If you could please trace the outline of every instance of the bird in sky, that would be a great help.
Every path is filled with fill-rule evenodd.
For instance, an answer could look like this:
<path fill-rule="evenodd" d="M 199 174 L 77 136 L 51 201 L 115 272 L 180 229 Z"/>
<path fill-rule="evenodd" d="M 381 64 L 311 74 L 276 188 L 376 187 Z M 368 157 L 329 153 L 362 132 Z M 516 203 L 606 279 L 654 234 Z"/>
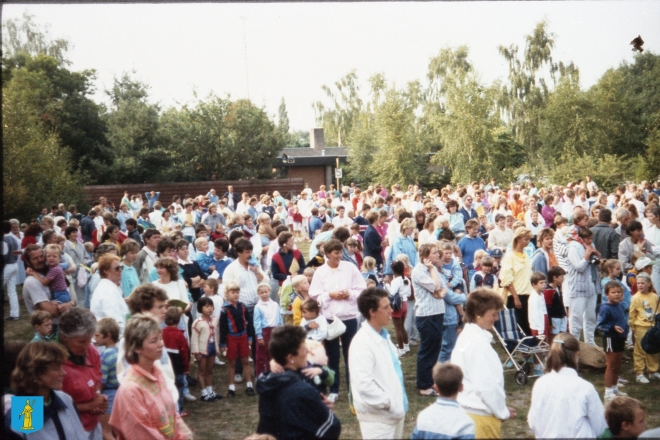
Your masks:
<path fill-rule="evenodd" d="M 644 43 L 644 42 L 641 37 L 641 35 L 640 35 L 634 39 L 630 43 L 633 47 L 632 51 L 639 51 L 640 53 L 644 51 L 642 47 Z"/>

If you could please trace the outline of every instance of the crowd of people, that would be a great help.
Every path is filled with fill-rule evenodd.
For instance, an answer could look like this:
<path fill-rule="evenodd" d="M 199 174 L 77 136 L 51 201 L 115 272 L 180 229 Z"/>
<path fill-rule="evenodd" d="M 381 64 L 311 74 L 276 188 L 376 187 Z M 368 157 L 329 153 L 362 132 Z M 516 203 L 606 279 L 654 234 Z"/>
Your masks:
<path fill-rule="evenodd" d="M 84 217 L 74 206 L 54 205 L 25 225 L 14 219 L 3 222 L 3 281 L 11 306 L 6 326 L 21 319 L 16 286 L 22 284 L 22 297 L 35 333 L 32 341 L 5 341 L 5 354 L 12 375 L 5 377 L 5 437 L 24 438 L 11 427 L 8 395 L 44 396 L 44 428 L 36 438 L 85 439 L 192 438 L 194 427 L 186 426 L 185 402 L 199 400 L 208 403 L 235 397 L 239 386 L 248 397 L 258 396 L 259 421 L 254 438 L 339 438 L 342 424 L 333 411 L 335 405 L 350 405 L 364 438 L 401 438 L 409 406 L 401 360 L 416 346 L 416 393 L 437 399 L 417 416 L 412 438 L 500 438 L 502 422 L 518 414 L 505 402 L 504 365 L 492 344 L 493 330 L 503 309 L 512 310 L 523 333 L 549 345 L 547 353 L 523 360 L 535 364 L 532 401 L 527 417 L 530 429 L 539 438 L 659 436 L 657 429 L 645 434 L 645 405 L 620 390 L 632 379 L 641 384 L 659 381 L 658 354 L 641 342 L 655 323 L 660 282 L 660 215 L 658 182 L 622 185 L 609 195 L 588 177 L 583 181 L 538 188 L 531 182 L 500 188 L 494 180 L 423 192 L 416 186 L 382 186 L 304 189 L 299 196 L 286 199 L 276 192 L 259 196 L 236 193 L 231 185 L 221 197 L 212 188 L 206 195 L 175 197 L 165 204 L 156 190 L 138 196 L 126 193 L 118 206 L 102 197 Z M 594 386 L 577 375 L 579 340 L 594 346 L 599 333 L 606 359 L 605 390 L 601 400 Z M 626 349 L 632 353 L 635 375 L 626 379 L 620 370 Z M 213 368 L 227 364 L 226 390 L 213 383 Z M 348 386 L 348 396 L 339 395 L 342 378 Z M 386 327 L 392 323 L 395 335 L 391 339 Z M 196 378 L 189 375 L 196 363 Z"/>

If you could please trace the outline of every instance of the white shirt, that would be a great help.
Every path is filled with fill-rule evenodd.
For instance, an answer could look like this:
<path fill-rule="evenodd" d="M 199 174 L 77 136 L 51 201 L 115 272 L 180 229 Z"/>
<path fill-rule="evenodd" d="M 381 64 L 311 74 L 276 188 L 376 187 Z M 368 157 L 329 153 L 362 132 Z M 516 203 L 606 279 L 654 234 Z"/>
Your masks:
<path fill-rule="evenodd" d="M 348 228 L 352 223 L 353 225 L 353 220 L 348 217 L 345 215 L 342 219 L 338 216 L 337 216 L 333 218 L 332 223 L 335 227 L 335 228 L 342 227 L 346 227 Z"/>
<path fill-rule="evenodd" d="M 547 313 L 547 307 L 543 295 L 535 292 L 530 293 L 528 301 L 528 319 L 530 328 L 539 332 L 540 334 L 544 334 L 545 328 L 545 324 L 544 317 Z"/>
<path fill-rule="evenodd" d="M 239 299 L 246 307 L 253 308 L 256 304 L 258 300 L 257 289 L 259 282 L 255 273 L 249 267 L 245 269 L 238 259 L 227 266 L 223 275 L 223 285 L 233 281 L 240 286 L 240 290 Z M 259 270 L 264 277 L 261 282 L 264 283 L 269 283 L 269 279 L 259 267 Z"/>
<path fill-rule="evenodd" d="M 90 310 L 98 320 L 104 317 L 111 317 L 118 323 L 120 332 L 118 336 L 122 339 L 126 323 L 126 317 L 130 312 L 124 299 L 121 287 L 108 279 L 102 278 L 94 290 L 90 302 Z"/>
<path fill-rule="evenodd" d="M 180 279 L 176 281 L 172 281 L 166 284 L 162 284 L 159 279 L 154 281 L 152 283 L 165 291 L 167 295 L 169 300 L 176 300 L 184 302 L 186 304 L 190 303 L 188 296 L 188 291 L 187 286 L 184 280 Z"/>
<path fill-rule="evenodd" d="M 574 368 L 564 367 L 558 372 L 553 371 L 537 379 L 532 391 L 532 398 L 528 416 L 528 423 L 537 438 L 596 438 L 608 427 L 604 415 L 604 408 L 599 396 L 593 385 L 585 380 L 580 378 Z"/>
<path fill-rule="evenodd" d="M 402 302 L 407 301 L 411 294 L 412 281 L 409 278 L 407 286 L 404 282 L 404 278 L 400 276 L 394 278 L 390 284 L 385 284 L 385 288 L 388 292 L 390 296 L 394 296 L 398 291 L 400 295 Z"/>

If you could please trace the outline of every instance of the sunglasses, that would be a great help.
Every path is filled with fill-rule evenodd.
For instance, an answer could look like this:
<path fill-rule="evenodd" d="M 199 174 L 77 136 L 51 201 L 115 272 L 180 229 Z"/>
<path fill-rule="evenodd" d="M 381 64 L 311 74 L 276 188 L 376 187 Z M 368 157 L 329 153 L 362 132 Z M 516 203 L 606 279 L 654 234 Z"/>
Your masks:
<path fill-rule="evenodd" d="M 123 271 L 123 267 L 124 266 L 120 265 L 111 269 L 115 270 L 113 271 L 119 272 Z"/>

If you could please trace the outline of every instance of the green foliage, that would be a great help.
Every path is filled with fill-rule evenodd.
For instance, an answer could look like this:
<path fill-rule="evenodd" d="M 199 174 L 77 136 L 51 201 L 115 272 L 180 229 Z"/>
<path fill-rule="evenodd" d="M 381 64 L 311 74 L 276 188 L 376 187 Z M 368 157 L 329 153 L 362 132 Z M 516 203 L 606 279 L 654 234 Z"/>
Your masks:
<path fill-rule="evenodd" d="M 599 187 L 607 191 L 613 191 L 615 187 L 623 182 L 630 180 L 635 180 L 634 161 L 623 157 L 607 154 L 597 158 L 587 154 L 579 155 L 573 154 L 568 156 L 564 155 L 558 161 L 558 165 L 553 167 L 549 175 L 550 181 L 555 182 L 565 182 L 574 181 L 582 179 L 587 175 L 591 176 L 594 181 L 598 183 Z"/>
<path fill-rule="evenodd" d="M 69 64 L 65 57 L 69 47 L 69 41 L 62 39 L 50 40 L 47 29 L 40 28 L 34 21 L 34 16 L 24 12 L 22 20 L 18 19 L 10 19 L 3 22 L 2 41 L 3 58 L 11 59 L 16 57 L 21 53 L 34 56 L 40 54 L 46 55 L 55 59 L 60 65 Z"/>
<path fill-rule="evenodd" d="M 40 118 L 39 108 L 42 100 L 43 90 L 33 86 L 41 80 L 39 73 L 19 69 L 9 83 L 3 86 L 2 110 L 3 118 L 3 188 L 4 198 L 3 207 L 5 218 L 15 217 L 27 221 L 35 216 L 43 206 L 49 206 L 55 201 L 64 201 L 81 205 L 83 180 L 81 175 L 72 171 L 71 153 L 68 147 L 61 145 L 56 133 L 49 133 Z"/>
<path fill-rule="evenodd" d="M 363 106 L 362 101 L 359 96 L 359 87 L 357 83 L 357 74 L 354 70 L 335 83 L 336 91 L 329 87 L 324 85 L 322 88 L 326 95 L 332 102 L 332 106 L 326 109 L 325 105 L 319 101 L 312 104 L 316 114 L 317 125 L 324 128 L 325 140 L 326 146 L 346 146 L 345 141 L 352 129 Z"/>

